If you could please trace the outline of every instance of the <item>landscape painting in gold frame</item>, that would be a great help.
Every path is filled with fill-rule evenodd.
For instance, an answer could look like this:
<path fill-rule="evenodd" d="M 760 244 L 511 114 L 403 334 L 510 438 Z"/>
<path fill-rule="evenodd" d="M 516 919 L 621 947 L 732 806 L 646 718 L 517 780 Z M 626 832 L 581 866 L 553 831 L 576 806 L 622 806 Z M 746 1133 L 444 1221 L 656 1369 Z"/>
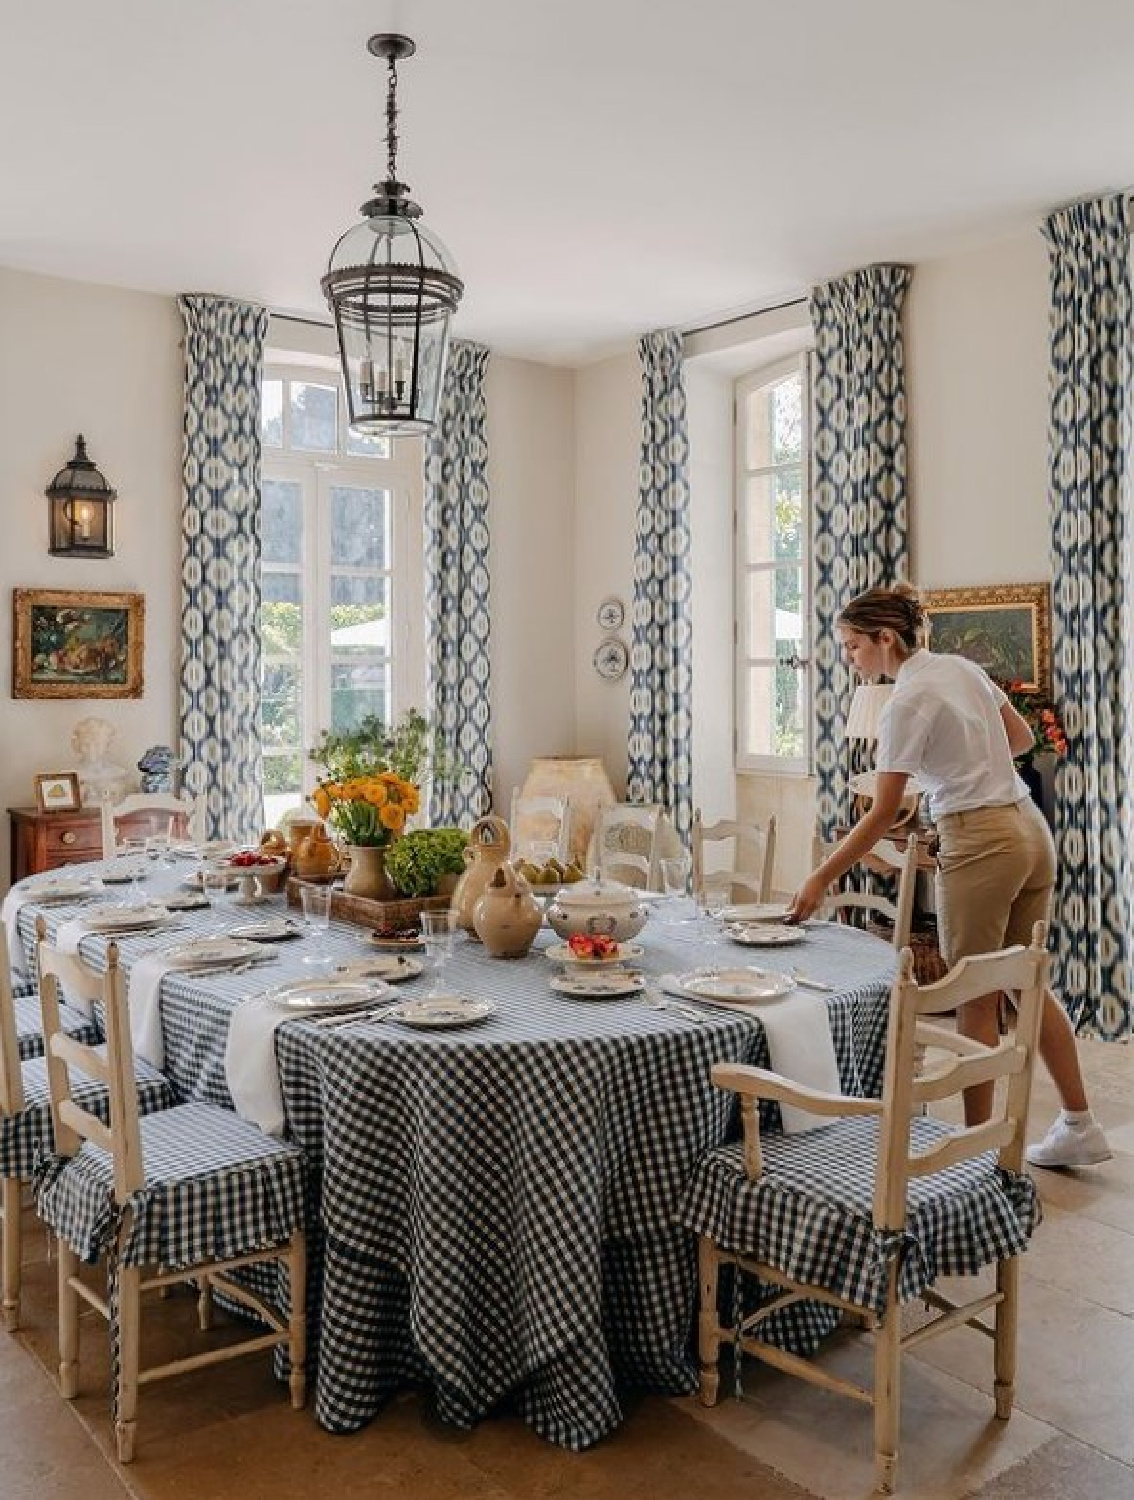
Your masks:
<path fill-rule="evenodd" d="M 144 643 L 144 596 L 140 594 L 17 589 L 13 591 L 13 698 L 80 699 L 140 698 L 143 693 Z"/>
<path fill-rule="evenodd" d="M 934 651 L 962 655 L 984 668 L 991 676 L 1003 682 L 1019 682 L 1025 690 L 1051 695 L 1051 603 L 1050 584 L 1040 583 L 925 591 L 921 599 L 931 624 L 930 645 Z"/>

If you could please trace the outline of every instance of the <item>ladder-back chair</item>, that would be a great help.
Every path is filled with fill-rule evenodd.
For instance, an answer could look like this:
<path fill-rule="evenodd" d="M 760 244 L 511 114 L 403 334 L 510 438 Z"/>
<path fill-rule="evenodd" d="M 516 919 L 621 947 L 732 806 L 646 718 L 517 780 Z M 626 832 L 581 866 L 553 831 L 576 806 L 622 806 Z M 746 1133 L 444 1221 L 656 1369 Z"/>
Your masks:
<path fill-rule="evenodd" d="M 174 839 L 195 836 L 197 803 L 192 798 L 177 796 L 171 793 L 133 793 L 112 805 L 109 800 L 103 800 L 101 810 L 102 844 L 103 859 L 112 859 L 119 842 L 119 822 L 125 823 L 128 836 L 141 837 L 168 832 Z"/>
<path fill-rule="evenodd" d="M 657 804 L 637 804 L 614 803 L 602 805 L 597 809 L 590 862 L 601 878 L 612 879 L 641 889 L 656 890 L 660 888 L 658 841 L 661 807 Z"/>
<path fill-rule="evenodd" d="M 694 892 L 701 889 L 705 872 L 705 843 L 731 840 L 733 844 L 733 864 L 726 870 L 712 873 L 729 875 L 733 889 L 729 900 L 736 901 L 738 888 L 744 897 L 758 903 L 768 903 L 772 893 L 776 835 L 776 819 L 771 815 L 765 824 L 724 819 L 705 825 L 700 808 L 694 811 L 692 830 L 692 863 Z"/>

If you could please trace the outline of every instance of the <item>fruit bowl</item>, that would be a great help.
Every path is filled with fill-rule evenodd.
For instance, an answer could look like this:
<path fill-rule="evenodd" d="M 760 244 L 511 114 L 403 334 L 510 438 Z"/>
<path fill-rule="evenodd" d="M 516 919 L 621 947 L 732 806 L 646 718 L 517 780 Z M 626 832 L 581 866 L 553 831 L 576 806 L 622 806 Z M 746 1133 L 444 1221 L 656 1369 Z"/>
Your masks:
<path fill-rule="evenodd" d="M 255 849 L 241 849 L 218 862 L 220 867 L 240 877 L 245 899 L 253 899 L 258 894 L 274 894 L 280 891 L 286 874 L 288 861 L 283 855 L 271 854 Z"/>

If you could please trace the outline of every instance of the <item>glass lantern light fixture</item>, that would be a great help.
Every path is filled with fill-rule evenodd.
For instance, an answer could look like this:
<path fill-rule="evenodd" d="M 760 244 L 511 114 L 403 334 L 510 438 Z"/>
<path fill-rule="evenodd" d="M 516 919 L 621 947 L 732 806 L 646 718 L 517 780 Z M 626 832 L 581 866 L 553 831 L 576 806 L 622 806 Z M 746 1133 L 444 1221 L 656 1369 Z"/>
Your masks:
<path fill-rule="evenodd" d="M 347 230 L 334 247 L 321 286 L 335 320 L 350 423 L 355 432 L 377 436 L 428 431 L 436 419 L 446 361 L 450 320 L 464 291 L 455 263 L 441 241 L 421 223 L 421 210 L 397 176 L 397 63 L 415 53 L 415 43 L 405 35 L 380 33 L 369 38 L 368 51 L 387 61 L 387 176 L 373 187 L 375 196 L 362 206 L 363 221 Z"/>
<path fill-rule="evenodd" d="M 50 553 L 59 556 L 111 557 L 114 552 L 113 508 L 117 493 L 87 454 L 85 439 L 80 433 L 76 440 L 75 454 L 67 465 L 57 473 L 45 492 L 50 504 Z"/>

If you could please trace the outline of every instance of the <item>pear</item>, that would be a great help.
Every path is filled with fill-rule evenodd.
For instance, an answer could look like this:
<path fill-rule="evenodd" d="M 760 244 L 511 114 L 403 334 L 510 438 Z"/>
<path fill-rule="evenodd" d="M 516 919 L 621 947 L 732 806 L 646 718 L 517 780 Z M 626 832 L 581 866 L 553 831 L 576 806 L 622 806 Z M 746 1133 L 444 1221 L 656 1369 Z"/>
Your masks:
<path fill-rule="evenodd" d="M 565 868 L 563 878 L 566 883 L 575 883 L 584 879 L 585 875 L 583 870 L 576 861 L 572 860 Z"/>
<path fill-rule="evenodd" d="M 547 862 L 545 869 L 550 875 L 550 882 L 558 882 L 562 881 L 564 873 L 564 866 L 554 857 Z"/>
<path fill-rule="evenodd" d="M 517 867 L 517 872 L 521 875 L 531 884 L 538 884 L 542 877 L 542 873 L 539 868 L 529 861 L 525 860 L 521 860 Z"/>

